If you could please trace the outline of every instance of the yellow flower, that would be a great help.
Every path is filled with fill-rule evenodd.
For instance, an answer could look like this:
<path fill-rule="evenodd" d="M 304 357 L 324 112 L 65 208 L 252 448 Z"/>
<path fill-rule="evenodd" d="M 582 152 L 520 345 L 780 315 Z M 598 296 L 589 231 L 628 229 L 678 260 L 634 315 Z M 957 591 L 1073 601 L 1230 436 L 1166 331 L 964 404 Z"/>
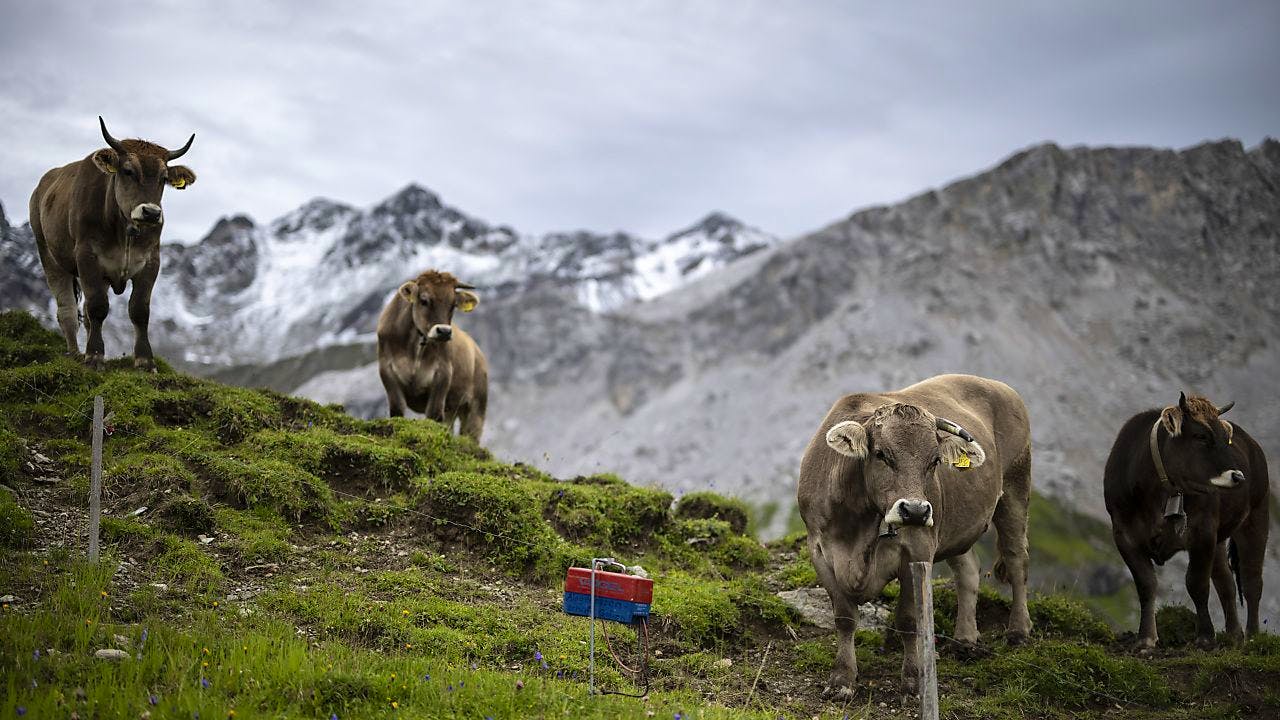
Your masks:
<path fill-rule="evenodd" d="M 408 616 L 410 615 L 410 611 L 406 609 L 405 609 L 401 611 L 404 616 Z"/>
<path fill-rule="evenodd" d="M 219 607 L 219 603 L 218 601 L 214 601 L 212 605 L 215 608 Z"/>
<path fill-rule="evenodd" d="M 93 620 L 91 619 L 86 619 L 86 625 L 91 625 L 93 624 Z"/>
<path fill-rule="evenodd" d="M 399 705 L 398 706 L 398 702 L 394 701 L 390 704 L 393 709 L 398 709 Z"/>
<path fill-rule="evenodd" d="M 202 663 L 202 667 L 208 667 L 209 665 L 210 664 L 206 661 Z"/>
<path fill-rule="evenodd" d="M 208 655 L 210 654 L 210 650 L 206 647 L 205 646 L 202 650 L 202 654 Z"/>
<path fill-rule="evenodd" d="M 405 646 L 406 649 L 412 649 L 413 645 L 412 644 L 406 643 Z"/>
<path fill-rule="evenodd" d="M 105 591 L 100 591 L 100 597 L 105 598 L 109 597 L 108 593 Z"/>
<path fill-rule="evenodd" d="M 228 718 L 234 718 L 236 715 L 236 710 L 232 709 L 228 711 Z"/>

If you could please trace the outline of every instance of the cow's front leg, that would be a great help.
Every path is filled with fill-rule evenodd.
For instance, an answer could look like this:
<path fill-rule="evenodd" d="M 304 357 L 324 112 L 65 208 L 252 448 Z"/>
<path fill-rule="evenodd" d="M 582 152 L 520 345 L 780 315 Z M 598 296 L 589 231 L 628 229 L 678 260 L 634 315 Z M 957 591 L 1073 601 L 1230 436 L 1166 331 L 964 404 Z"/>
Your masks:
<path fill-rule="evenodd" d="M 1244 637 L 1236 604 L 1237 590 L 1232 573 L 1230 569 L 1226 541 L 1216 544 L 1214 555 L 1212 573 L 1212 581 L 1224 615 L 1225 630 L 1231 643 L 1237 645 L 1243 641 Z"/>
<path fill-rule="evenodd" d="M 86 241 L 77 255 L 77 267 L 84 297 L 84 307 L 88 328 L 88 337 L 86 345 L 85 364 L 98 371 L 104 367 L 104 343 L 102 335 L 102 326 L 109 312 L 109 303 L 106 284 L 101 267 L 91 247 Z"/>
<path fill-rule="evenodd" d="M 1140 622 L 1136 649 L 1143 650 L 1154 648 L 1158 642 L 1158 632 L 1155 617 L 1155 606 L 1157 595 L 1157 577 L 1152 559 L 1118 526 L 1112 531 L 1115 543 L 1132 575 L 1140 604 Z"/>
<path fill-rule="evenodd" d="M 857 626 L 857 605 L 838 593 L 828 591 L 834 614 L 837 633 L 837 650 L 834 664 L 827 683 L 823 691 L 823 696 L 845 702 L 853 697 L 858 673 L 855 649 L 855 637 Z"/>
<path fill-rule="evenodd" d="M 1215 544 L 1211 538 L 1197 538 L 1188 548 L 1189 564 L 1185 579 L 1187 590 L 1196 608 L 1197 620 L 1197 633 L 1196 644 L 1203 649 L 1212 648 L 1215 644 L 1213 623 L 1209 610 L 1209 588 L 1215 553 Z"/>
<path fill-rule="evenodd" d="M 149 342 L 149 308 L 152 291 L 159 271 L 159 251 L 157 250 L 152 256 L 142 271 L 133 279 L 129 305 L 129 315 L 135 330 L 134 364 L 136 368 L 154 372 L 156 367 L 151 346 Z"/>
<path fill-rule="evenodd" d="M 431 388 L 425 414 L 427 418 L 443 424 L 446 420 L 446 403 L 451 377 L 451 373 L 444 371 L 437 374 L 436 381 Z"/>

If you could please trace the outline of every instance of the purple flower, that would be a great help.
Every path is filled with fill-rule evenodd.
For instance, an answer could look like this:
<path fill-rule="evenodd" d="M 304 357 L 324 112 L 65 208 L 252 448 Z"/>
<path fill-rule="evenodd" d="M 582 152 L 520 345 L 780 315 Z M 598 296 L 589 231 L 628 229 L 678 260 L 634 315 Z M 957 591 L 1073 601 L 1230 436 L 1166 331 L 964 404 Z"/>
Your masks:
<path fill-rule="evenodd" d="M 148 634 L 148 629 L 144 628 L 144 630 L 142 631 L 140 644 L 145 644 L 148 638 L 149 632 Z"/>
<path fill-rule="evenodd" d="M 210 682 L 206 677 L 201 677 L 200 682 L 202 688 L 207 689 L 211 686 Z"/>
<path fill-rule="evenodd" d="M 331 715 L 329 720 L 338 720 L 338 717 L 336 713 L 331 714 Z"/>
<path fill-rule="evenodd" d="M 478 666 L 477 663 L 473 662 L 471 665 L 471 669 L 474 671 L 477 670 Z"/>
<path fill-rule="evenodd" d="M 25 716 L 27 711 L 25 706 L 16 706 L 16 714 L 19 716 Z"/>
<path fill-rule="evenodd" d="M 450 683 L 447 687 L 447 691 L 452 692 L 453 690 L 453 685 L 451 684 Z"/>
<path fill-rule="evenodd" d="M 541 661 L 543 660 L 543 656 L 541 652 L 539 651 L 535 651 L 535 660 Z"/>
<path fill-rule="evenodd" d="M 38 648 L 33 650 L 33 659 L 37 661 L 40 659 L 41 655 L 40 651 Z"/>
<path fill-rule="evenodd" d="M 149 703 L 153 706 L 158 705 L 158 697 L 152 693 L 149 697 Z"/>
<path fill-rule="evenodd" d="M 430 674 L 425 674 L 423 678 L 424 681 L 430 681 L 431 677 Z"/>
<path fill-rule="evenodd" d="M 460 681 L 459 686 L 460 687 L 465 687 L 465 681 Z"/>
<path fill-rule="evenodd" d="M 548 663 L 544 661 L 541 663 L 542 669 L 546 670 L 549 669 Z"/>

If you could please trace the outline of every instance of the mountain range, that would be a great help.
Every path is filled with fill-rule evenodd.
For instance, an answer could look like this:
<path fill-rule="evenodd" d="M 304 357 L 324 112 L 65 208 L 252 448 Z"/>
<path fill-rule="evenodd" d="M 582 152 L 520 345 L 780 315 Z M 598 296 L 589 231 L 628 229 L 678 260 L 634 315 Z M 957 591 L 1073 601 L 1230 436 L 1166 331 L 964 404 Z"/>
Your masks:
<path fill-rule="evenodd" d="M 1034 146 L 988 170 L 890 206 L 867 208 L 785 243 L 718 212 L 662 240 L 581 231 L 533 236 L 486 223 L 445 205 L 427 189 L 412 185 L 368 210 L 318 199 L 263 227 L 243 215 L 222 219 L 200 243 L 168 246 L 152 307 L 156 349 L 189 370 L 344 404 L 357 415 L 385 413 L 370 340 L 378 313 L 397 284 L 429 265 L 449 270 L 481 288 L 481 307 L 459 320 L 486 350 L 494 374 L 484 443 L 506 458 L 528 461 L 562 475 L 608 471 L 678 492 L 708 488 L 745 497 L 761 510 L 761 532 L 776 536 L 793 520 L 795 473 L 802 450 L 830 404 L 844 392 L 899 387 L 940 372 L 969 372 L 1003 379 L 1024 394 L 1032 416 L 1037 490 L 1102 518 L 1101 469 L 1116 430 L 1132 413 L 1173 403 L 1181 389 L 1239 403 L 1231 415 L 1275 455 L 1280 449 L 1280 143 L 1270 138 L 1250 150 L 1230 139 L 1182 149 Z M 0 224 L 0 305 L 48 309 L 24 228 Z M 1280 607 L 1280 556 L 1273 548 L 1268 559 L 1268 604 Z M 109 350 L 126 351 L 132 328 L 117 316 Z"/>

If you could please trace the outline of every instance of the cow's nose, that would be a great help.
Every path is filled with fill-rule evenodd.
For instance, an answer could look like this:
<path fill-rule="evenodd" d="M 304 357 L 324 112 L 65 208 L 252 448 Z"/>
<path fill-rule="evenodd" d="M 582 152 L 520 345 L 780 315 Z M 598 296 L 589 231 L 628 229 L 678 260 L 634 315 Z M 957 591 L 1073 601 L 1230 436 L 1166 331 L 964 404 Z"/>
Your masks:
<path fill-rule="evenodd" d="M 1245 480 L 1245 476 L 1243 472 L 1238 470 L 1233 470 L 1230 474 L 1231 480 L 1237 485 L 1242 484 Z"/>
<path fill-rule="evenodd" d="M 435 335 L 437 339 L 444 341 L 450 340 L 452 335 L 452 327 L 445 325 L 437 325 L 435 328 Z"/>
<path fill-rule="evenodd" d="M 152 203 L 146 203 L 136 207 L 133 214 L 135 219 L 152 223 L 160 221 L 162 217 L 162 210 L 160 206 Z"/>
<path fill-rule="evenodd" d="M 1233 469 L 1225 471 L 1218 475 L 1211 478 L 1210 483 L 1215 486 L 1225 488 L 1235 488 L 1240 486 L 1245 480 L 1245 476 L 1242 471 Z"/>
<path fill-rule="evenodd" d="M 896 502 L 894 511 L 902 525 L 919 526 L 933 525 L 931 516 L 932 510 L 931 505 L 928 501 L 903 499 Z"/>

